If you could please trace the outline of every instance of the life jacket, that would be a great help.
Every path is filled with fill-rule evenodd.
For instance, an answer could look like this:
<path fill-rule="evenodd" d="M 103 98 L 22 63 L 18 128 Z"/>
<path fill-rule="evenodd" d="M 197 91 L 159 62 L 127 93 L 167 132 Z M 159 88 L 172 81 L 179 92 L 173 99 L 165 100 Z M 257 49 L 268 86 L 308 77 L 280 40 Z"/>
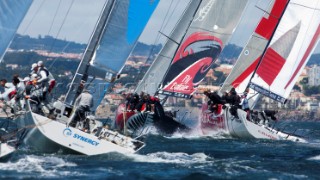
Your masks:
<path fill-rule="evenodd" d="M 46 73 L 47 77 L 49 76 L 49 72 L 46 68 L 42 67 L 41 67 L 38 72 L 40 73 L 38 73 L 39 77 L 41 75 L 40 72 L 40 71 L 44 71 Z"/>

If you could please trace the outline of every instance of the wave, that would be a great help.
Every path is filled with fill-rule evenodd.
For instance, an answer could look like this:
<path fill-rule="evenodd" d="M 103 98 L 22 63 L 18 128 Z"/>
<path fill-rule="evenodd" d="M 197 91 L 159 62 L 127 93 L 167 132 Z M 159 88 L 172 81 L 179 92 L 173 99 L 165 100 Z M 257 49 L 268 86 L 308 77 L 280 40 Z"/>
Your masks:
<path fill-rule="evenodd" d="M 176 132 L 171 136 L 166 137 L 166 138 L 171 139 L 179 139 L 183 138 L 188 139 L 208 139 L 206 138 L 215 139 L 228 139 L 233 138 L 229 135 L 228 135 L 227 131 L 221 130 L 219 130 L 207 132 L 204 134 L 202 130 L 200 128 L 196 128 L 191 131 L 187 132 Z"/>
<path fill-rule="evenodd" d="M 318 156 L 315 156 L 307 159 L 310 160 L 314 160 L 319 161 L 320 159 L 320 155 L 316 155 Z"/>
<path fill-rule="evenodd" d="M 159 152 L 155 152 L 157 153 L 152 153 L 144 155 L 140 155 L 136 154 L 131 155 L 132 158 L 137 162 L 159 163 L 164 163 L 183 164 L 187 164 L 204 163 L 213 162 L 213 158 L 212 158 L 208 156 L 203 153 L 195 153 L 190 155 L 186 153 L 178 152 L 179 153 Z"/>
<path fill-rule="evenodd" d="M 47 157 L 32 155 L 27 155 L 14 162 L 12 162 L 0 163 L 0 169 L 2 170 L 15 171 L 19 173 L 29 173 L 34 175 L 34 177 L 39 177 L 37 176 L 46 177 L 51 177 L 49 178 L 64 176 L 76 175 L 78 176 L 82 174 L 78 172 L 68 171 L 64 169 L 67 167 L 73 167 L 78 166 L 74 163 L 68 162 L 60 158 L 51 156 Z"/>

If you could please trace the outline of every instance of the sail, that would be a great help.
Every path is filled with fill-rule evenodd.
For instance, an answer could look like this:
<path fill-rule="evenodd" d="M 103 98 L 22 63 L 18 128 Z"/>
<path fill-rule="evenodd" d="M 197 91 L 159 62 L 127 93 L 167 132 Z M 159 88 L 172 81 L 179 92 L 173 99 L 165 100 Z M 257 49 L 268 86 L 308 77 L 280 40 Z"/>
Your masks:
<path fill-rule="evenodd" d="M 159 0 L 111 0 L 107 0 L 103 12 L 92 36 L 83 58 L 74 77 L 71 87 L 67 95 L 67 103 L 72 104 L 75 98 L 82 91 L 78 89 L 81 81 L 86 81 L 87 88 L 92 92 L 95 99 L 95 106 L 97 107 L 104 96 L 105 92 L 109 85 L 108 82 L 112 81 L 124 64 L 139 37 L 153 12 L 157 6 Z"/>
<path fill-rule="evenodd" d="M 174 53 L 161 52 L 160 56 L 154 61 L 162 61 L 163 58 L 168 58 L 171 60 L 164 77 L 157 72 L 156 71 L 156 76 L 162 76 L 159 92 L 161 94 L 185 98 L 190 98 L 196 89 L 195 89 L 203 79 L 219 55 L 223 48 L 230 38 L 241 17 L 241 15 L 247 4 L 247 0 L 243 0 L 239 1 L 235 0 L 203 0 L 197 9 L 196 13 L 191 20 L 191 24 L 186 28 L 184 33 L 178 47 Z M 179 25 L 174 31 L 182 28 Z M 161 67 L 163 72 L 165 67 Z"/>
<path fill-rule="evenodd" d="M 243 92 L 249 83 L 251 90 L 251 96 L 255 96 L 255 94 L 261 94 L 278 101 L 284 103 L 293 87 L 296 80 L 306 64 L 308 59 L 319 40 L 319 28 L 320 18 L 319 9 L 320 5 L 319 1 L 312 1 L 293 0 L 285 2 L 281 0 L 276 0 L 273 4 L 271 11 L 271 15 L 263 18 L 260 22 L 246 47 L 243 50 L 233 70 L 222 87 L 221 92 L 229 89 L 234 86 L 238 92 Z"/>
<path fill-rule="evenodd" d="M 219 92 L 221 96 L 221 94 L 226 91 L 228 91 L 232 88 L 235 88 L 237 92 L 243 93 L 247 87 L 251 77 L 257 65 L 259 60 L 270 40 L 272 35 L 276 28 L 282 14 L 283 14 L 287 4 L 289 0 L 272 0 L 266 10 L 263 16 L 257 24 L 256 28 L 246 45 L 243 49 L 234 66 L 231 72 L 225 81 Z M 253 95 L 256 99 L 257 97 L 253 91 L 250 91 L 249 98 L 251 98 Z"/>
<path fill-rule="evenodd" d="M 0 3 L 0 63 L 2 60 L 3 54 L 4 54 L 7 48 L 14 36 L 19 26 L 25 15 L 32 3 L 32 0 L 1 0 Z"/>
<path fill-rule="evenodd" d="M 151 94 L 155 94 L 171 62 L 176 50 L 179 46 L 179 43 L 182 39 L 186 30 L 189 26 L 194 17 L 197 10 L 202 0 L 194 0 L 190 1 L 178 22 L 175 26 L 174 30 L 171 32 L 170 39 L 168 39 L 163 48 L 145 75 L 136 88 L 135 92 L 139 93 L 143 91 Z"/>
<path fill-rule="evenodd" d="M 292 0 L 289 4 L 285 13 L 263 57 L 250 84 L 250 88 L 251 88 L 257 91 L 261 94 L 278 101 L 284 103 L 289 95 L 298 77 L 301 73 L 319 40 L 320 34 L 320 0 L 312 1 Z"/>

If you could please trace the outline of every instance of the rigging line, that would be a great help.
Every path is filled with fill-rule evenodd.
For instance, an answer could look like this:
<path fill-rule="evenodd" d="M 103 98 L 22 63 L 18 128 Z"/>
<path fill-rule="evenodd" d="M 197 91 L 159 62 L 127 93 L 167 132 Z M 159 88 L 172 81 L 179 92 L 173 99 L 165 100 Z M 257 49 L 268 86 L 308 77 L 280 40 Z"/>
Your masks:
<path fill-rule="evenodd" d="M 146 62 L 150 60 L 155 48 L 156 48 L 156 44 L 159 42 L 160 38 L 161 37 L 159 31 L 158 34 L 154 41 L 154 43 L 152 45 L 151 50 L 150 50 L 146 60 Z M 166 25 L 164 25 L 166 20 L 166 16 L 167 17 L 172 5 L 173 1 L 174 0 L 171 0 L 171 2 L 167 11 L 165 17 L 164 16 L 160 29 L 161 32 L 166 26 Z M 138 76 L 135 77 L 135 82 L 137 82 L 138 78 Z M 167 24 L 168 24 L 169 20 L 167 20 Z M 173 9 L 172 12 L 174 12 Z"/>
<path fill-rule="evenodd" d="M 316 11 L 320 11 L 320 9 L 312 7 L 311 7 L 304 5 L 292 2 L 291 4 L 295 5 L 306 8 L 316 10 Z"/>
<path fill-rule="evenodd" d="M 261 8 L 256 5 L 255 6 L 256 8 L 269 15 L 270 16 L 274 17 L 275 19 L 279 19 L 279 17 L 277 17 L 266 10 L 265 10 Z"/>
<path fill-rule="evenodd" d="M 53 19 L 48 32 L 47 34 L 50 35 L 50 33 L 52 29 L 54 23 L 58 12 L 61 4 L 61 0 L 59 0 L 59 3 L 54 15 Z"/>
<path fill-rule="evenodd" d="M 63 20 L 63 21 L 58 31 L 56 36 L 55 36 L 54 40 L 51 45 L 50 48 L 49 53 L 52 52 L 53 48 L 54 45 L 57 39 L 57 37 L 58 37 L 65 22 L 72 6 L 73 6 L 74 2 L 74 0 L 72 0 L 72 1 Z M 65 49 L 69 46 L 71 42 L 68 42 L 66 46 L 64 48 L 62 52 L 64 52 Z M 50 68 L 54 65 L 54 64 L 58 58 L 57 58 L 51 63 Z"/>
<path fill-rule="evenodd" d="M 46 0 L 43 0 L 38 8 L 32 17 L 30 21 L 27 25 L 25 29 L 22 34 L 25 35 L 26 31 L 28 30 L 31 24 L 34 20 L 36 16 L 36 14 L 37 16 L 39 12 L 43 5 L 45 1 Z"/>
<path fill-rule="evenodd" d="M 168 18 L 168 20 L 165 25 L 164 28 L 165 29 L 169 23 L 171 21 L 169 21 L 172 17 L 175 11 L 174 10 L 177 9 L 178 3 L 179 5 L 181 0 L 179 0 L 176 4 L 174 8 L 173 9 L 173 10 L 170 15 Z"/>
<path fill-rule="evenodd" d="M 154 50 L 156 43 L 158 43 L 160 38 L 160 34 L 158 33 L 157 37 L 156 37 L 152 47 L 150 51 L 148 56 L 147 61 L 149 60 Z M 173 1 L 174 0 L 171 0 L 171 2 L 164 18 L 163 19 L 160 29 L 161 32 L 165 27 L 164 24 L 165 24 L 166 18 L 167 17 L 172 5 Z"/>
<path fill-rule="evenodd" d="M 64 25 L 65 22 L 72 7 L 74 3 L 74 0 L 72 0 L 72 1 L 65 15 L 61 25 L 55 37 L 53 43 L 52 41 L 51 47 L 49 52 L 51 52 L 53 49 L 54 44 L 55 44 L 57 39 L 60 34 L 61 30 Z"/>

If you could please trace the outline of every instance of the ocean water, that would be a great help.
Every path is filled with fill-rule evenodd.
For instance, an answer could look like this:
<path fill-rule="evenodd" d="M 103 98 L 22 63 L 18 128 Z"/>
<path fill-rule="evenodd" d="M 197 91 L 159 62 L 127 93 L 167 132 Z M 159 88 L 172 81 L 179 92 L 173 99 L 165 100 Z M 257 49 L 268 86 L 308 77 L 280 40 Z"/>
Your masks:
<path fill-rule="evenodd" d="M 155 134 L 146 136 L 147 146 L 138 153 L 131 155 L 126 155 L 115 153 L 91 157 L 79 155 L 45 154 L 41 154 L 33 152 L 27 149 L 20 149 L 6 162 L 0 162 L 0 178 L 41 178 L 58 179 L 62 178 L 75 179 L 198 179 L 286 179 L 320 179 L 320 122 L 281 122 L 278 127 L 290 132 L 294 132 L 306 136 L 311 141 L 308 143 L 299 143 L 287 141 L 257 140 L 246 140 L 227 137 L 218 132 L 206 137 L 200 135 L 196 132 L 189 134 L 176 134 L 171 137 L 164 137 Z"/>

